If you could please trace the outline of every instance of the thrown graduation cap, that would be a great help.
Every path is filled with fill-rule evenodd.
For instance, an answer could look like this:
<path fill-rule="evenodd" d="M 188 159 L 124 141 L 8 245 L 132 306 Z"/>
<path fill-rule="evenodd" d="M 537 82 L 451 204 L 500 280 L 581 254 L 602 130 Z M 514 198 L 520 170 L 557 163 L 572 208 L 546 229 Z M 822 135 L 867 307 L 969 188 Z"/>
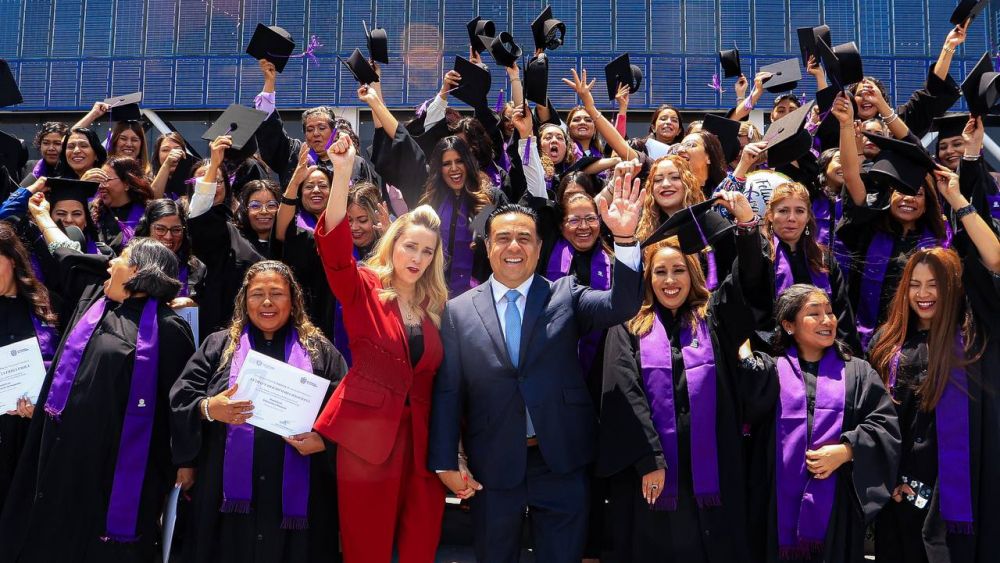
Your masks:
<path fill-rule="evenodd" d="M 18 175 L 28 160 L 28 152 L 22 140 L 4 131 L 0 131 L 0 166 L 5 167 L 8 173 L 12 176 Z M 16 184 L 21 178 L 12 178 Z"/>
<path fill-rule="evenodd" d="M 498 64 L 505 67 L 512 67 L 516 62 L 522 53 L 522 49 L 516 44 L 512 35 L 508 32 L 504 31 L 495 37 L 479 36 L 479 40 L 485 45 L 487 50 Z"/>
<path fill-rule="evenodd" d="M 739 50 L 734 43 L 734 48 L 730 50 L 724 50 L 719 52 L 719 58 L 723 73 L 725 78 L 737 77 L 742 74 Z"/>
<path fill-rule="evenodd" d="M 254 136 L 258 128 L 268 117 L 268 113 L 236 104 L 231 104 L 202 136 L 202 139 L 211 141 L 220 136 L 230 135 L 232 139 L 232 149 L 238 150 L 243 149 Z"/>
<path fill-rule="evenodd" d="M 563 44 L 566 30 L 565 24 L 561 21 L 554 18 L 551 6 L 547 6 L 536 18 L 531 25 L 534 42 L 536 50 L 541 49 L 555 50 Z"/>
<path fill-rule="evenodd" d="M 828 45 L 832 44 L 830 29 L 826 24 L 814 27 L 807 27 L 797 28 L 797 33 L 799 45 L 802 56 L 803 65 L 808 65 L 809 56 L 813 56 L 817 62 L 820 62 L 820 56 L 817 49 L 817 43 L 821 40 Z"/>
<path fill-rule="evenodd" d="M 963 25 L 966 20 L 974 20 L 987 6 L 989 0 L 961 0 L 955 8 L 950 18 L 950 23 L 959 26 Z"/>
<path fill-rule="evenodd" d="M 273 63 L 277 72 L 281 73 L 285 67 L 295 48 L 295 44 L 290 33 L 278 26 L 267 26 L 259 22 L 246 49 L 246 53 L 258 60 L 265 59 Z"/>
<path fill-rule="evenodd" d="M 646 248 L 676 235 L 678 239 L 681 251 L 685 254 L 694 254 L 715 243 L 734 228 L 734 224 L 711 208 L 718 203 L 716 197 L 680 210 L 675 213 L 660 225 L 654 233 L 641 242 L 641 248 Z"/>
<path fill-rule="evenodd" d="M 837 86 L 842 87 L 862 81 L 864 77 L 863 64 L 859 50 L 854 42 L 845 43 L 831 48 L 824 40 L 817 40 L 817 46 L 821 61 L 832 83 Z"/>
<path fill-rule="evenodd" d="M 978 116 L 987 115 L 1000 98 L 1000 73 L 994 71 L 993 61 L 988 51 L 982 57 L 963 82 L 961 88 L 971 114 Z"/>
<path fill-rule="evenodd" d="M 89 199 L 93 198 L 99 187 L 99 183 L 97 182 L 63 178 L 46 178 L 46 186 L 49 190 L 46 197 L 53 206 L 58 202 L 69 200 L 81 202 L 86 207 Z"/>
<path fill-rule="evenodd" d="M 493 21 L 484 19 L 480 16 L 477 16 L 471 20 L 466 25 L 471 46 L 477 53 L 481 53 L 487 49 L 487 45 L 484 42 L 481 37 L 486 37 L 491 39 L 496 36 L 496 29 Z"/>
<path fill-rule="evenodd" d="M 710 132 L 716 135 L 722 147 L 727 162 L 731 162 L 739 156 L 741 149 L 739 138 L 739 133 L 741 126 L 741 122 L 726 118 L 710 113 L 705 115 L 702 128 L 706 131 Z"/>
<path fill-rule="evenodd" d="M 767 142 L 767 158 L 768 166 L 773 169 L 795 161 L 811 150 L 812 146 L 812 138 L 805 127 L 815 102 L 810 102 L 772 123 L 765 132 L 763 140 Z"/>
<path fill-rule="evenodd" d="M 143 96 L 142 92 L 138 92 L 106 99 L 102 102 L 109 106 L 109 119 L 113 122 L 139 121 L 142 116 L 139 104 L 142 100 Z"/>
<path fill-rule="evenodd" d="M 942 116 L 934 119 L 932 123 L 931 132 L 938 132 L 938 141 L 948 138 L 961 136 L 968 122 L 970 115 L 966 113 L 964 114 L 958 114 Z"/>
<path fill-rule="evenodd" d="M 385 29 L 376 27 L 369 29 L 366 22 L 362 21 L 366 36 L 368 51 L 371 59 L 385 64 L 389 64 L 388 49 L 388 37 Z"/>
<path fill-rule="evenodd" d="M 546 105 L 547 101 L 547 91 L 549 72 L 548 56 L 542 53 L 530 59 L 525 67 L 524 76 L 524 98 L 537 104 Z"/>
<path fill-rule="evenodd" d="M 23 103 L 23 98 L 12 71 L 6 60 L 0 59 L 0 107 L 5 107 Z"/>
<path fill-rule="evenodd" d="M 874 134 L 865 133 L 866 137 L 874 144 L 881 149 L 868 173 L 869 180 L 879 187 L 887 187 L 911 195 L 916 194 L 923 185 L 927 174 L 936 168 L 934 161 L 923 147 L 906 141 Z"/>
<path fill-rule="evenodd" d="M 801 70 L 798 59 L 790 59 L 764 66 L 759 69 L 759 72 L 769 72 L 773 75 L 764 82 L 765 89 L 769 92 L 774 93 L 779 93 L 794 90 L 798 83 L 802 78 Z"/>
<path fill-rule="evenodd" d="M 355 48 L 353 52 L 347 59 L 342 61 L 347 67 L 358 83 L 363 84 L 369 84 L 380 81 L 378 75 L 368 61 L 364 57 L 359 49 Z"/>
<path fill-rule="evenodd" d="M 630 64 L 629 53 L 624 53 L 613 60 L 605 66 L 605 74 L 609 100 L 614 100 L 620 86 L 624 85 L 628 86 L 630 93 L 635 93 L 639 88 L 642 78 L 641 69 L 635 65 Z"/>
<path fill-rule="evenodd" d="M 461 75 L 461 82 L 452 90 L 451 95 L 472 107 L 480 107 L 484 105 L 491 85 L 491 76 L 489 72 L 481 67 L 460 56 L 456 56 L 454 70 Z"/>

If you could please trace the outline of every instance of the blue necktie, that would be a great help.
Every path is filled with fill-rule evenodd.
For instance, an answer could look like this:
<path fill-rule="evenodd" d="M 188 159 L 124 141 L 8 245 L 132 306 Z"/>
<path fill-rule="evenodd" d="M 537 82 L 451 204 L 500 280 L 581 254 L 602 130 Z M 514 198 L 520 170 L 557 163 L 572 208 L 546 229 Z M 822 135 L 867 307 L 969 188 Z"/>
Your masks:
<path fill-rule="evenodd" d="M 521 316 L 517 307 L 517 301 L 521 294 L 516 290 L 509 290 L 506 294 L 507 306 L 505 312 L 505 338 L 509 356 L 512 364 L 515 368 L 518 367 L 521 336 Z M 526 425 L 527 437 L 531 437 L 535 436 L 535 430 L 526 405 Z"/>

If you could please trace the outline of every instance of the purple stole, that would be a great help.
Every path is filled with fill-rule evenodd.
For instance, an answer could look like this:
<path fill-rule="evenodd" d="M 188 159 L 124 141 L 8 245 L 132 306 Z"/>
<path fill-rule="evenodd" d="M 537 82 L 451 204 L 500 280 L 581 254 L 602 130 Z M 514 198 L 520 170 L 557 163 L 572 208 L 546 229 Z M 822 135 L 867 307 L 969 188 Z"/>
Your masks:
<path fill-rule="evenodd" d="M 188 281 L 189 275 L 189 267 L 187 262 L 182 262 L 179 269 L 178 279 L 181 285 L 181 286 L 178 292 L 178 297 L 188 297 L 190 294 Z"/>
<path fill-rule="evenodd" d="M 844 270 L 850 266 L 850 252 L 840 240 L 835 236 L 836 225 L 843 216 L 843 200 L 839 197 L 832 201 L 824 197 L 817 197 L 812 202 L 811 206 L 818 230 L 816 240 L 825 245 Z"/>
<path fill-rule="evenodd" d="M 44 158 L 40 158 L 33 167 L 32 174 L 35 178 L 48 177 L 55 177 L 55 169 L 47 164 Z"/>
<path fill-rule="evenodd" d="M 308 160 L 311 165 L 318 165 L 320 161 L 319 156 L 314 149 L 310 148 L 308 152 Z M 331 134 L 326 144 L 325 148 L 328 150 L 338 136 L 338 133 L 335 129 Z"/>
<path fill-rule="evenodd" d="M 145 210 L 145 204 L 134 203 L 128 204 L 131 206 L 127 217 L 124 221 L 119 220 L 115 217 L 122 235 L 121 240 L 121 245 L 123 249 L 133 237 L 136 228 Z"/>
<path fill-rule="evenodd" d="M 783 357 L 775 358 L 780 390 L 776 412 L 775 451 L 776 472 L 775 477 L 779 557 L 785 559 L 807 557 L 821 549 L 824 543 L 836 493 L 836 479 L 833 475 L 823 480 L 812 478 L 806 467 L 806 451 L 839 442 L 842 431 L 846 391 L 845 382 L 845 363 L 833 347 L 828 348 L 820 362 L 817 376 L 813 426 L 810 433 L 808 426 L 808 411 L 806 385 L 800 368 L 796 349 L 792 346 Z"/>
<path fill-rule="evenodd" d="M 344 323 L 342 306 L 339 300 L 335 300 L 333 326 L 333 336 L 332 341 L 334 345 L 344 358 L 344 359 L 349 368 L 352 364 L 352 360 L 348 337 Z M 353 247 L 352 252 L 356 262 L 360 262 L 363 258 L 360 254 L 358 247 Z"/>
<path fill-rule="evenodd" d="M 488 166 L 483 169 L 483 170 L 489 178 L 493 186 L 499 188 L 502 184 L 502 178 L 501 173 L 499 168 L 496 164 L 491 162 Z"/>
<path fill-rule="evenodd" d="M 310 232 L 314 232 L 316 226 L 317 218 L 311 214 L 301 209 L 296 215 L 295 222 L 297 227 Z"/>
<path fill-rule="evenodd" d="M 991 216 L 995 219 L 1000 220 L 1000 194 L 996 194 L 992 195 L 987 195 L 986 197 L 990 210 Z"/>
<path fill-rule="evenodd" d="M 253 471 L 254 427 L 246 422 L 238 425 L 226 424 L 226 442 L 223 465 L 223 500 L 220 512 L 245 514 L 250 513 L 253 487 Z M 308 525 L 307 516 L 310 476 L 310 460 L 286 443 L 284 452 L 282 494 L 282 529 L 306 529 Z M 313 371 L 309 355 L 299 341 L 297 329 L 291 328 L 286 338 L 284 349 L 285 358 L 288 364 L 309 372 Z M 232 358 L 228 381 L 230 388 L 236 383 L 240 370 L 251 348 L 248 329 L 244 328 L 239 344 Z"/>
<path fill-rule="evenodd" d="M 570 274 L 570 267 L 576 251 L 564 238 L 560 237 L 552 251 L 546 272 L 546 278 L 553 281 Z M 593 251 L 590 272 L 590 287 L 597 290 L 608 290 L 611 286 L 611 264 L 607 255 L 602 249 L 598 248 Z M 578 355 L 584 375 L 589 374 L 595 360 L 602 335 L 604 330 L 595 330 L 581 337 L 578 348 Z"/>
<path fill-rule="evenodd" d="M 56 349 L 58 342 L 58 334 L 52 326 L 42 323 L 33 312 L 29 313 L 34 329 L 46 370 L 48 370 L 55 355 Z"/>
<path fill-rule="evenodd" d="M 792 269 L 789 261 L 789 257 L 786 252 L 778 237 L 774 236 L 772 239 L 775 255 L 774 261 L 775 271 L 775 296 L 779 295 L 790 286 L 795 283 Z M 828 296 L 832 294 L 829 277 L 828 273 L 814 271 L 811 266 L 807 263 L 812 284 L 826 292 Z"/>
<path fill-rule="evenodd" d="M 143 482 L 147 464 L 157 399 L 158 343 L 157 300 L 147 299 L 140 319 L 134 363 L 107 513 L 105 541 L 132 542 L 137 540 L 136 523 Z M 107 300 L 103 296 L 92 304 L 74 326 L 67 337 L 57 365 L 53 374 L 44 407 L 45 413 L 56 423 L 60 422 L 78 372 L 78 366 L 91 339 L 106 310 Z"/>
<path fill-rule="evenodd" d="M 457 198 L 449 193 L 437 210 L 438 214 L 441 219 L 441 237 L 445 244 L 445 255 L 448 265 L 446 272 L 450 297 L 456 297 L 471 288 L 477 285 L 472 277 L 472 273 L 474 258 L 474 252 L 471 247 L 473 240 L 469 219 L 468 203 L 462 198 L 456 210 L 454 203 Z"/>
<path fill-rule="evenodd" d="M 717 397 L 714 351 L 706 320 L 700 319 L 694 337 L 686 327 L 681 330 L 680 341 L 690 406 L 690 427 L 691 471 L 695 499 L 700 507 L 721 505 L 719 482 L 716 426 Z M 655 510 L 676 511 L 678 492 L 678 439 L 674 405 L 671 343 L 666 331 L 657 314 L 654 314 L 651 331 L 639 339 L 641 372 L 654 426 L 660 439 L 667 468 L 664 489 L 654 505 Z"/>

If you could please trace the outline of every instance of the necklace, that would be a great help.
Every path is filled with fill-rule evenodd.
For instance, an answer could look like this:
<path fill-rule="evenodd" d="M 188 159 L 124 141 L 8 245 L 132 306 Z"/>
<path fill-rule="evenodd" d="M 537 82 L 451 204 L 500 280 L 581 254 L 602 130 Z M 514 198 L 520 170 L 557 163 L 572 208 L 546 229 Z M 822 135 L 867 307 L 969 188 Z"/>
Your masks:
<path fill-rule="evenodd" d="M 398 299 L 400 310 L 404 319 L 404 324 L 411 326 L 415 326 L 420 324 L 420 316 L 418 313 L 414 312 L 410 305 L 401 299 Z"/>

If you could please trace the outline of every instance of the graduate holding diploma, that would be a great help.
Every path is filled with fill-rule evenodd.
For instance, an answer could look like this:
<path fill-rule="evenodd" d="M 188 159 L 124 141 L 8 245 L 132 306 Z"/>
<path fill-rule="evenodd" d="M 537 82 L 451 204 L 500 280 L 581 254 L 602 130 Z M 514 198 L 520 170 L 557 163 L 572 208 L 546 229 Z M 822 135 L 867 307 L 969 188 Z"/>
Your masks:
<path fill-rule="evenodd" d="M 255 408 L 264 407 L 238 398 L 241 369 L 256 369 L 256 361 L 247 355 L 263 355 L 273 366 L 280 362 L 335 383 L 348 371 L 344 359 L 307 317 L 301 289 L 288 266 L 278 261 L 261 261 L 250 267 L 237 297 L 234 316 L 228 328 L 209 335 L 171 390 L 172 421 L 176 432 L 173 444 L 175 461 L 182 466 L 196 468 L 192 513 L 186 529 L 176 531 L 185 537 L 178 556 L 189 562 L 326 562 L 339 560 L 337 511 L 333 446 L 313 431 L 283 436 L 252 426 Z M 290 389 L 301 377 L 288 368 Z M 280 370 L 274 370 L 271 379 L 287 374 Z M 259 393 L 260 404 L 270 399 Z M 329 384 L 327 394 L 335 387 Z"/>

